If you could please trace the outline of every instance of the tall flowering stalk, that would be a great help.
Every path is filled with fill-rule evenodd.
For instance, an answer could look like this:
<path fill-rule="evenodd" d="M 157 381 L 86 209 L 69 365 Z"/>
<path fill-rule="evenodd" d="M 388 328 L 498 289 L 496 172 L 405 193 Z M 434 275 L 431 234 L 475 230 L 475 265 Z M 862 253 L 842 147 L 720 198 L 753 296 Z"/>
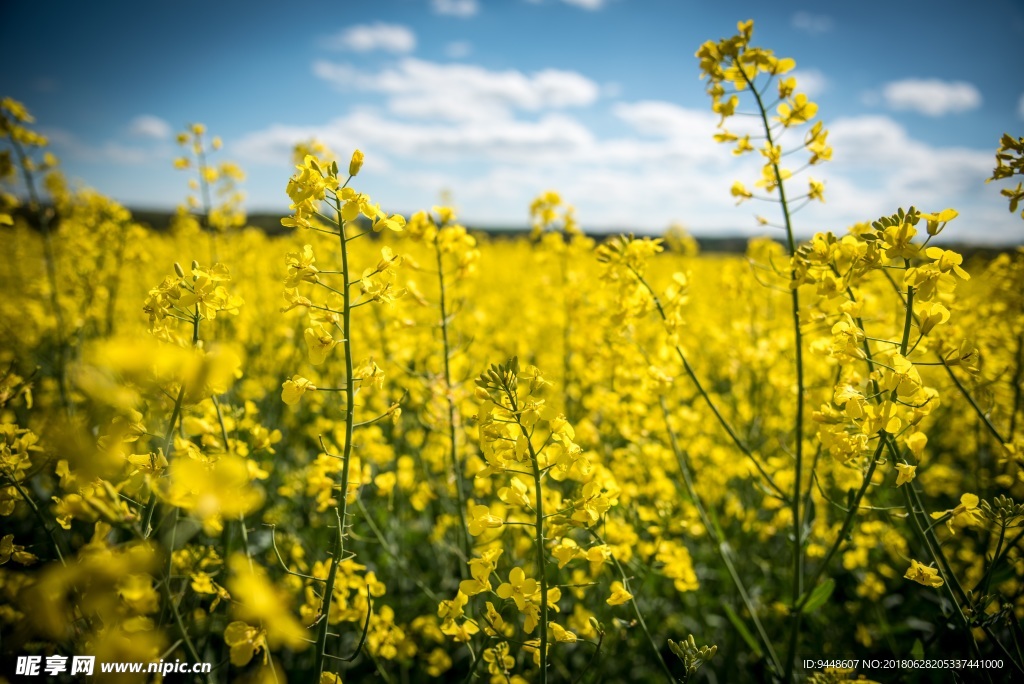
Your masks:
<path fill-rule="evenodd" d="M 795 61 L 789 58 L 778 58 L 769 50 L 750 45 L 754 22 L 747 21 L 738 23 L 738 33 L 730 38 L 703 43 L 696 56 L 701 60 L 702 78 L 709 78 L 708 92 L 712 99 L 712 109 L 721 116 L 719 127 L 723 129 L 715 138 L 720 142 L 736 143 L 733 154 L 742 155 L 754 151 L 750 136 L 733 134 L 723 127 L 727 119 L 735 114 L 742 94 L 748 91 L 753 98 L 761 125 L 761 154 L 765 160 L 761 179 L 755 184 L 766 192 L 770 200 L 777 190 L 790 259 L 795 259 L 797 251 L 792 219 L 794 198 L 787 198 L 785 181 L 795 174 L 781 165 L 783 156 L 782 137 L 789 129 L 811 122 L 817 111 L 817 105 L 798 91 L 796 78 L 783 76 L 795 67 Z M 789 499 L 792 513 L 793 540 L 792 601 L 796 603 L 804 591 L 804 522 L 801 513 L 802 496 L 801 489 L 804 478 L 804 421 L 806 396 L 803 340 L 799 286 L 795 262 L 791 267 L 790 291 L 795 353 L 795 386 L 796 402 L 793 431 L 794 485 Z M 805 168 L 830 158 L 832 149 L 827 146 L 827 131 L 819 121 L 808 132 L 801 146 L 809 155 Z M 807 193 L 799 199 L 824 201 L 822 184 L 811 177 Z M 736 182 L 731 193 L 741 201 L 755 197 L 742 183 Z M 793 620 L 794 639 L 799 627 L 800 614 L 795 612 Z M 795 642 L 787 661 L 787 672 L 794 657 Z M 778 116 L 769 119 L 773 108 Z"/>
<path fill-rule="evenodd" d="M 183 170 L 195 168 L 196 176 L 188 181 L 190 189 L 199 192 L 199 199 L 190 194 L 187 201 L 189 210 L 200 209 L 199 219 L 201 227 L 209 236 L 211 262 L 217 261 L 217 235 L 244 226 L 246 216 L 240 205 L 245 197 L 237 188 L 237 183 L 245 179 L 244 173 L 235 163 L 225 162 L 213 166 L 209 160 L 210 154 L 223 148 L 221 138 L 213 137 L 208 143 L 206 139 L 206 127 L 200 123 L 193 123 L 177 135 L 177 143 L 191 152 L 191 156 L 184 155 L 173 160 L 175 168 Z M 214 195 L 220 201 L 214 205 Z"/>
<path fill-rule="evenodd" d="M 583 285 L 578 268 L 574 269 L 572 265 L 593 249 L 594 243 L 581 230 L 576 220 L 574 207 L 566 203 L 557 192 L 549 190 L 536 197 L 530 204 L 531 238 L 535 245 L 543 250 L 543 256 L 557 261 L 558 280 L 552 283 L 561 296 L 562 321 L 556 321 L 561 338 L 562 386 L 564 409 L 569 421 L 576 420 L 579 410 L 581 378 L 574 378 L 573 368 L 576 357 L 573 347 L 573 340 L 579 336 L 575 319 L 585 298 Z M 541 267 L 547 273 L 554 269 Z"/>
<path fill-rule="evenodd" d="M 440 602 L 441 631 L 459 643 L 469 643 L 478 632 L 499 643 L 485 652 L 491 675 L 509 677 L 514 659 L 508 656 L 510 637 L 515 630 L 491 600 L 482 609 L 471 607 L 470 600 L 481 595 L 512 604 L 522 619 L 522 631 L 528 636 L 539 630 L 537 638 L 519 642 L 539 669 L 539 681 L 548 682 L 551 658 L 550 649 L 554 643 L 577 643 L 578 636 L 551 618 L 558 611 L 564 585 L 553 582 L 552 560 L 556 558 L 559 570 L 575 559 L 589 559 L 598 569 L 611 556 L 608 546 L 602 543 L 584 551 L 568 534 L 570 529 L 595 527 L 615 502 L 615 494 L 607 489 L 608 482 L 599 477 L 580 446 L 574 442 L 575 430 L 546 400 L 551 386 L 534 366 L 520 367 L 517 357 L 491 366 L 476 381 L 481 410 L 479 417 L 480 445 L 486 466 L 476 477 L 495 477 L 507 483 L 496 492 L 501 503 L 472 505 L 468 532 L 477 538 L 494 529 L 501 535 L 508 529 L 522 528 L 525 534 L 515 542 L 533 546 L 534 572 L 514 563 L 496 589 L 491 582 L 503 550 L 494 546 L 495 538 L 477 544 L 485 549 L 469 562 L 471 579 L 461 581 L 456 598 Z M 633 599 L 622 582 L 613 582 L 607 604 L 616 607 Z M 566 496 L 554 486 L 562 480 L 573 485 Z M 548 508 L 553 502 L 558 504 L 555 510 Z"/>
<path fill-rule="evenodd" d="M 475 272 L 480 255 L 475 238 L 457 221 L 454 209 L 446 206 L 433 207 L 433 213 L 418 212 L 411 217 L 406 232 L 411 238 L 432 245 L 438 290 L 439 324 L 442 353 L 441 383 L 437 389 L 443 398 L 445 406 L 449 461 L 455 486 L 459 525 L 458 536 L 463 558 L 459 565 L 463 580 L 467 577 L 466 563 L 472 556 L 472 543 L 466 518 L 467 504 L 464 458 L 459 446 L 461 418 L 458 414 L 457 392 L 461 391 L 453 377 L 452 360 L 456 352 L 452 321 L 456 312 L 453 290 L 455 284 L 463 282 Z"/>
<path fill-rule="evenodd" d="M 345 530 L 348 524 L 348 504 L 358 488 L 350 483 L 353 459 L 353 438 L 355 427 L 355 399 L 358 388 L 383 381 L 380 369 L 371 360 L 356 367 L 353 355 L 352 332 L 352 312 L 359 306 L 377 301 L 389 301 L 399 294 L 393 284 L 393 278 L 399 259 L 386 247 L 377 266 L 356 278 L 350 264 L 350 243 L 372 231 L 404 229 L 405 220 L 401 215 L 387 215 L 365 195 L 355 191 L 347 185 L 360 172 L 364 157 L 357 149 L 351 159 L 346 180 L 342 183 L 336 161 L 328 164 L 308 154 L 298 168 L 299 172 L 288 182 L 287 191 L 292 203 L 293 216 L 282 220 L 282 225 L 319 231 L 337 236 L 340 249 L 340 271 L 321 272 L 316 266 L 312 247 L 307 244 L 301 252 L 289 254 L 285 296 L 291 307 L 306 308 L 317 325 L 305 330 L 304 338 L 308 347 L 309 361 L 315 365 L 323 364 L 336 348 L 340 348 L 345 381 L 342 387 L 332 389 L 344 397 L 344 424 L 338 504 L 335 510 L 337 526 L 331 553 L 332 560 L 325 582 L 317 624 L 315 669 L 318 677 L 324 673 L 331 608 L 339 567 L 345 560 Z M 327 391 L 301 376 L 295 376 L 283 384 L 282 400 L 295 405 L 306 391 Z M 297 293 L 299 284 L 313 284 L 328 294 L 326 301 L 320 304 Z M 320 213 L 322 203 L 329 206 L 333 216 Z M 335 275 L 341 282 L 334 287 L 327 282 Z M 359 217 L 369 222 L 369 228 L 360 228 Z M 352 294 L 354 287 L 361 287 L 361 298 Z M 395 415 L 398 406 L 393 406 L 386 415 Z"/>
<path fill-rule="evenodd" d="M 57 380 L 60 398 L 66 414 L 70 414 L 73 410 L 68 383 L 68 347 L 66 323 L 59 299 L 57 272 L 57 261 L 53 241 L 54 207 L 44 207 L 36 176 L 57 166 L 57 159 L 49 152 L 45 152 L 41 162 L 33 158 L 33 150 L 46 147 L 49 143 L 46 137 L 30 129 L 27 125 L 34 123 L 34 118 L 21 103 L 10 98 L 4 98 L 0 103 L 0 140 L 5 139 L 11 145 L 11 151 L 3 150 L 0 154 L 0 182 L 14 176 L 16 167 L 20 171 L 29 200 L 28 207 L 38 222 L 43 238 L 44 261 L 49 291 L 50 307 L 55 323 Z M 4 201 L 0 208 L 0 225 L 13 223 L 9 212 L 14 206 L 3 206 L 17 201 L 12 196 L 3 194 Z M 13 150 L 14 160 L 9 156 Z"/>

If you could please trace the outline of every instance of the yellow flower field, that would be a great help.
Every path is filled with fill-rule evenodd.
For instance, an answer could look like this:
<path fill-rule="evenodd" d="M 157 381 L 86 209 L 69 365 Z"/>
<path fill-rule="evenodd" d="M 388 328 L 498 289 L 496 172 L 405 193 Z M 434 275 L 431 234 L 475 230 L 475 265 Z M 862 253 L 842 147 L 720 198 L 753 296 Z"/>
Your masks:
<path fill-rule="evenodd" d="M 800 242 L 790 216 L 803 203 L 825 200 L 823 185 L 808 174 L 831 158 L 828 134 L 785 59 L 752 44 L 752 22 L 741 22 L 735 37 L 703 44 L 697 53 L 725 149 L 764 158 L 762 177 L 736 180 L 733 197 L 770 199 L 764 222 L 776 237 L 751 240 L 745 255 L 699 254 L 689 235 L 588 237 L 567 200 L 553 191 L 536 198 L 532 236 L 489 237 L 464 227 L 449 206 L 402 216 L 360 191 L 361 151 L 335 156 L 313 140 L 296 149 L 296 174 L 280 181 L 292 204 L 280 237 L 247 227 L 236 188 L 243 171 L 218 159 L 219 141 L 197 123 L 179 135 L 182 174 L 192 178 L 193 194 L 166 232 L 151 231 L 108 197 L 68 186 L 28 111 L 9 98 L 0 107 L 3 266 L 0 275 L 0 645 L 5 668 L 27 657 L 96 656 L 96 681 L 162 681 L 159 675 L 101 673 L 102 662 L 211 663 L 210 682 L 739 682 L 942 681 L 956 668 L 965 682 L 1024 678 L 1024 251 L 970 261 L 934 242 L 937 235 L 970 241 L 953 208 L 906 208 Z M 1006 135 L 994 177 L 1020 175 L 1024 141 Z M 728 131 L 738 108 L 760 113 L 761 137 Z"/>

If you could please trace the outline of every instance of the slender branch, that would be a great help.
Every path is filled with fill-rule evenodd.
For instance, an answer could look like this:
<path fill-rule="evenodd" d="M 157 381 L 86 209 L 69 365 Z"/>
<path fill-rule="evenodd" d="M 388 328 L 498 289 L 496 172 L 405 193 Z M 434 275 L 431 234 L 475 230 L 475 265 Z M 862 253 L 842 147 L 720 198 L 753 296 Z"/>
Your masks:
<path fill-rule="evenodd" d="M 687 374 L 716 418 L 733 442 L 747 458 L 751 460 L 755 467 L 768 484 L 782 500 L 787 501 L 785 493 L 778 486 L 757 459 L 750 448 L 741 440 L 732 427 L 722 414 L 694 372 L 681 348 L 676 345 L 675 350 Z M 634 276 L 643 285 L 650 295 L 662 319 L 667 321 L 667 317 L 660 299 L 646 279 L 637 271 L 631 267 L 629 267 Z"/>
<path fill-rule="evenodd" d="M 521 421 L 515 393 L 506 383 L 504 389 L 510 403 L 511 410 L 523 436 L 526 440 L 532 466 L 535 486 L 536 500 L 535 515 L 537 564 L 539 575 L 541 599 L 540 606 L 540 684 L 547 684 L 548 614 L 548 589 L 546 573 L 544 526 L 544 509 L 540 467 L 537 453 L 532 442 L 530 433 Z"/>
<path fill-rule="evenodd" d="M 1009 442 L 992 423 L 989 418 L 977 403 L 970 392 L 955 375 L 952 367 L 937 349 L 935 355 L 957 388 L 968 402 L 986 428 L 1001 444 Z M 883 273 L 902 300 L 907 303 L 898 285 L 888 271 L 883 271 Z M 914 322 L 919 324 L 919 317 L 911 311 Z"/>
<path fill-rule="evenodd" d="M 803 434 L 805 391 L 803 348 L 800 314 L 799 285 L 795 267 L 791 267 L 791 286 L 790 284 L 795 345 L 796 383 L 797 402 L 794 429 L 794 452 L 795 464 L 794 489 L 791 503 L 794 535 L 792 601 L 796 602 L 803 592 L 803 532 L 800 512 L 803 463 Z M 789 205 L 786 198 L 784 181 L 778 162 L 772 160 L 771 165 L 779 192 L 780 204 L 783 215 L 790 258 L 796 257 L 796 247 Z M 772 128 L 768 121 L 767 110 L 760 94 L 754 86 L 745 69 L 739 69 L 756 100 L 768 145 L 774 147 Z M 794 613 L 789 652 L 787 656 L 785 681 L 792 681 L 793 669 L 795 662 L 796 646 L 802 612 Z"/>
<path fill-rule="evenodd" d="M 649 644 L 670 684 L 675 684 L 675 678 L 667 664 L 661 655 L 660 651 L 649 630 L 645 620 L 637 604 L 636 598 L 629 592 L 631 596 L 630 601 L 638 622 L 647 639 Z M 628 593 L 628 578 L 623 568 L 613 552 L 611 558 L 619 573 L 619 574 Z M 585 530 L 602 544 L 607 545 L 603 538 L 595 531 L 586 527 Z"/>
<path fill-rule="evenodd" d="M 467 560 L 472 557 L 470 539 L 466 517 L 466 498 L 464 488 L 462 465 L 458 450 L 456 423 L 456 409 L 452 386 L 449 351 L 448 315 L 442 253 L 439 242 L 440 228 L 435 231 L 433 243 L 437 264 L 441 320 L 440 324 L 444 355 L 444 395 L 446 399 L 450 448 L 449 454 L 456 486 L 458 513 L 460 522 L 459 539 L 464 556 Z M 464 563 L 459 563 L 460 575 L 465 580 L 468 576 L 468 566 Z"/>
<path fill-rule="evenodd" d="M 749 593 L 741 579 L 732 559 L 731 548 L 726 541 L 719 536 L 700 497 L 685 453 L 678 444 L 677 437 L 669 422 L 669 413 L 664 397 L 660 397 L 659 401 L 669 438 L 670 446 L 676 458 L 685 486 L 705 529 L 715 543 L 715 548 L 727 570 L 733 583 L 753 622 L 756 630 L 769 659 L 769 665 L 778 673 L 783 672 L 772 642 L 761 622 Z"/>
<path fill-rule="evenodd" d="M 53 247 L 50 212 L 43 209 L 36 187 L 31 161 L 20 141 L 13 135 L 9 137 L 18 160 L 18 165 L 22 172 L 29 195 L 30 207 L 37 215 L 43 237 L 44 260 L 49 288 L 50 304 L 55 320 L 57 343 L 57 375 L 59 394 L 66 414 L 70 415 L 73 409 L 70 399 L 67 374 L 67 343 L 64 317 L 59 303 L 56 259 Z"/>

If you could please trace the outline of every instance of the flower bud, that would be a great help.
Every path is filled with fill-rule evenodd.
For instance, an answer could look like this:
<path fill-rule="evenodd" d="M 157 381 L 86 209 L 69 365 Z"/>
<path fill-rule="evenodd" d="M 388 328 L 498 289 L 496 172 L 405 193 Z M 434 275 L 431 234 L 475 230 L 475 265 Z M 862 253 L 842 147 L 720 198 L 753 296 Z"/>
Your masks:
<path fill-rule="evenodd" d="M 363 166 L 364 154 L 358 149 L 353 152 L 349 167 L 349 175 L 355 177 Z"/>
<path fill-rule="evenodd" d="M 179 278 L 184 278 L 184 272 L 181 266 L 178 262 L 175 262 L 173 266 L 176 274 Z"/>

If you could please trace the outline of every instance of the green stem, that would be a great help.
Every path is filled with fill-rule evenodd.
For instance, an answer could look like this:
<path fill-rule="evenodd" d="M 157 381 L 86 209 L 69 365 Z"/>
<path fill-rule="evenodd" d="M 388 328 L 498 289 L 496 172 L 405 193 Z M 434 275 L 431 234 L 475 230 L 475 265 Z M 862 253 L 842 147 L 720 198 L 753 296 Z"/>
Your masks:
<path fill-rule="evenodd" d="M 43 516 L 42 512 L 36 503 L 29 495 L 20 482 L 10 473 L 5 471 L 4 474 L 21 497 L 29 506 L 40 523 L 41 527 L 45 530 L 50 538 L 58 558 L 62 565 L 66 566 L 65 553 L 70 554 L 70 550 L 64 547 L 56 533 L 56 529 L 49 525 L 47 519 Z"/>
<path fill-rule="evenodd" d="M 670 669 L 665 661 L 662 657 L 660 651 L 649 630 L 645 620 L 637 604 L 635 596 L 630 592 L 631 596 L 630 602 L 637 618 L 638 623 L 644 633 L 651 648 L 670 684 L 675 684 L 675 679 Z M 618 571 L 623 583 L 624 588 L 629 592 L 627 575 L 620 563 L 612 552 L 611 558 Z M 585 530 L 602 544 L 607 546 L 603 538 L 595 531 L 588 528 Z"/>
<path fill-rule="evenodd" d="M 208 233 L 210 241 L 210 248 L 211 268 L 217 261 L 216 238 L 209 220 L 212 202 L 211 202 L 209 185 L 205 177 L 205 171 L 207 167 L 205 151 L 201 144 L 197 141 L 197 148 L 196 152 L 198 164 L 200 186 L 203 204 L 203 214 L 201 223 Z"/>
<path fill-rule="evenodd" d="M 1001 552 L 993 557 L 993 561 L 988 570 L 985 577 L 983 577 L 982 582 L 986 580 L 989 574 L 993 573 L 995 568 L 1009 553 L 1013 549 L 1014 549 L 1024 536 L 1024 526 L 1010 541 Z M 980 581 L 974 591 L 976 592 L 981 583 Z"/>
<path fill-rule="evenodd" d="M 450 443 L 450 456 L 456 487 L 458 512 L 460 521 L 459 540 L 465 558 L 459 565 L 461 579 L 468 579 L 468 567 L 466 563 L 472 558 L 470 539 L 466 517 L 466 501 L 461 460 L 458 453 L 456 422 L 456 410 L 451 379 L 447 305 L 442 253 L 439 245 L 440 227 L 434 235 L 434 246 L 438 275 L 443 349 L 445 393 L 448 417 L 448 435 Z"/>
<path fill-rule="evenodd" d="M 993 556 L 993 561 L 989 572 L 987 572 L 985 577 L 983 595 L 988 595 L 990 590 L 991 580 L 994 573 L 996 559 L 999 557 L 1004 539 L 1005 539 L 1006 526 L 1005 519 L 1000 526 L 1000 530 L 997 542 Z"/>
<path fill-rule="evenodd" d="M 343 336 L 342 342 L 346 376 L 345 391 L 345 439 L 343 447 L 339 510 L 334 509 L 338 520 L 338 526 L 330 572 L 321 605 L 321 623 L 318 631 L 316 647 L 316 670 L 318 679 L 324 671 L 332 593 L 338 565 L 343 561 L 344 551 L 344 529 L 347 518 L 347 504 L 350 467 L 354 426 L 354 404 L 353 360 L 351 344 L 351 303 L 349 288 L 343 288 L 342 332 Z M 339 230 L 339 239 L 341 250 L 341 267 L 344 281 L 349 279 L 348 251 L 345 223 L 341 214 L 341 201 L 335 196 L 336 224 Z"/>
<path fill-rule="evenodd" d="M 173 408 L 169 424 L 164 437 L 163 453 L 165 458 L 169 461 L 172 452 L 174 431 L 180 417 L 186 388 L 184 382 L 182 382 Z M 143 537 L 147 539 L 151 536 L 153 530 L 152 521 L 158 502 L 155 492 L 151 492 L 149 501 L 144 514 Z M 197 303 L 193 320 L 193 330 L 192 345 L 194 349 L 198 343 L 200 317 Z"/>
<path fill-rule="evenodd" d="M 344 551 L 344 544 L 343 519 L 336 506 L 334 510 L 337 522 L 336 533 L 331 554 L 331 563 L 324 590 L 318 622 L 315 657 L 315 666 L 318 679 L 322 676 L 327 655 L 326 646 L 329 630 L 329 621 L 330 609 L 338 568 L 342 560 L 342 555 Z"/>
<path fill-rule="evenodd" d="M 548 587 L 546 575 L 543 500 L 541 473 L 538 457 L 527 429 L 521 422 L 515 394 L 512 389 L 506 385 L 504 389 L 509 400 L 512 412 L 523 436 L 526 440 L 532 466 L 535 486 L 535 517 L 537 564 L 539 576 L 541 597 L 540 612 L 540 684 L 547 684 L 548 606 L 547 599 Z"/>
<path fill-rule="evenodd" d="M 794 604 L 803 592 L 803 533 L 800 512 L 803 457 L 803 434 L 805 389 L 799 293 L 796 270 L 792 268 L 790 289 L 794 328 L 797 402 L 794 431 L 795 435 L 795 466 L 794 489 L 791 503 L 794 534 L 792 595 Z M 786 197 L 784 183 L 778 163 L 771 163 L 779 192 L 779 199 L 783 215 L 790 258 L 796 257 L 796 248 L 790 212 Z M 767 145 L 774 147 L 772 131 L 768 121 L 766 108 L 759 93 L 743 68 L 739 68 L 756 101 L 766 137 Z M 790 643 L 791 647 L 787 657 L 785 681 L 792 681 L 796 645 L 801 613 L 794 614 Z"/>
<path fill-rule="evenodd" d="M 954 591 L 954 585 L 961 595 L 962 600 L 966 601 L 966 596 L 951 570 L 933 530 L 922 528 L 917 512 L 922 510 L 919 497 L 910 482 L 902 488 L 909 517 L 913 525 L 913 529 L 933 560 L 939 565 L 939 572 L 949 599 L 970 639 L 971 648 L 975 654 L 980 654 L 979 647 L 971 629 L 970 622 L 963 612 L 960 601 Z M 889 449 L 891 455 L 896 459 L 896 449 L 891 443 Z"/>
<path fill-rule="evenodd" d="M 683 365 L 684 369 L 705 402 L 737 448 L 750 460 L 769 486 L 773 489 L 779 498 L 786 500 L 785 494 L 778 486 L 757 459 L 750 448 L 741 440 L 732 427 L 722 414 L 701 383 L 682 350 L 679 346 L 675 346 L 677 355 Z M 660 299 L 651 286 L 639 272 L 630 267 L 631 272 L 649 293 L 663 321 L 667 321 L 667 317 Z"/>
<path fill-rule="evenodd" d="M 850 531 L 855 515 L 871 481 L 875 470 L 878 464 L 878 460 L 885 443 L 879 434 L 879 443 L 871 457 L 869 465 L 859 489 L 850 504 L 839 533 L 816 572 L 812 576 L 811 580 L 807 582 L 807 586 L 814 587 L 827 568 L 832 558 L 842 545 Z M 806 593 L 794 606 L 794 610 L 801 611 L 810 597 L 810 593 Z"/>
<path fill-rule="evenodd" d="M 399 553 L 384 536 L 382 532 L 365 506 L 361 498 L 357 498 L 356 503 L 365 520 L 379 543 L 388 555 L 399 564 L 406 575 L 433 603 L 440 604 L 441 598 L 419 578 L 419 572 L 410 566 L 407 558 Z"/>
<path fill-rule="evenodd" d="M 968 402 L 976 414 L 991 434 L 1002 444 L 1006 444 L 1009 440 L 1003 436 L 990 420 L 974 399 L 970 392 L 955 375 L 950 365 L 940 353 L 936 350 L 936 357 L 944 368 L 954 384 Z M 903 301 L 906 302 L 896 282 L 888 272 L 883 270 L 884 274 Z M 916 314 L 912 314 L 915 323 L 920 323 Z"/>
<path fill-rule="evenodd" d="M 174 599 L 170 589 L 169 581 L 169 577 L 164 577 L 160 585 L 163 596 L 172 613 L 177 628 L 189 654 L 193 662 L 197 663 L 201 662 L 198 652 L 193 644 Z"/>
<path fill-rule="evenodd" d="M 783 671 L 771 640 L 759 619 L 753 602 L 733 562 L 729 545 L 719 537 L 707 511 L 699 495 L 685 454 L 679 445 L 674 431 L 669 424 L 669 413 L 665 400 L 662 396 L 659 400 L 669 438 L 670 446 L 676 458 L 685 486 L 706 531 L 715 543 L 715 547 L 754 624 L 755 628 L 768 655 L 772 667 L 778 672 Z"/>
<path fill-rule="evenodd" d="M 36 187 L 30 161 L 22 145 L 14 136 L 10 137 L 29 195 L 30 207 L 37 215 L 43 237 L 44 261 L 49 287 L 50 303 L 55 319 L 57 342 L 57 375 L 59 394 L 66 414 L 71 415 L 72 409 L 67 374 L 67 341 L 65 337 L 65 323 L 59 302 L 55 255 L 52 243 L 50 213 L 43 209 Z"/>

